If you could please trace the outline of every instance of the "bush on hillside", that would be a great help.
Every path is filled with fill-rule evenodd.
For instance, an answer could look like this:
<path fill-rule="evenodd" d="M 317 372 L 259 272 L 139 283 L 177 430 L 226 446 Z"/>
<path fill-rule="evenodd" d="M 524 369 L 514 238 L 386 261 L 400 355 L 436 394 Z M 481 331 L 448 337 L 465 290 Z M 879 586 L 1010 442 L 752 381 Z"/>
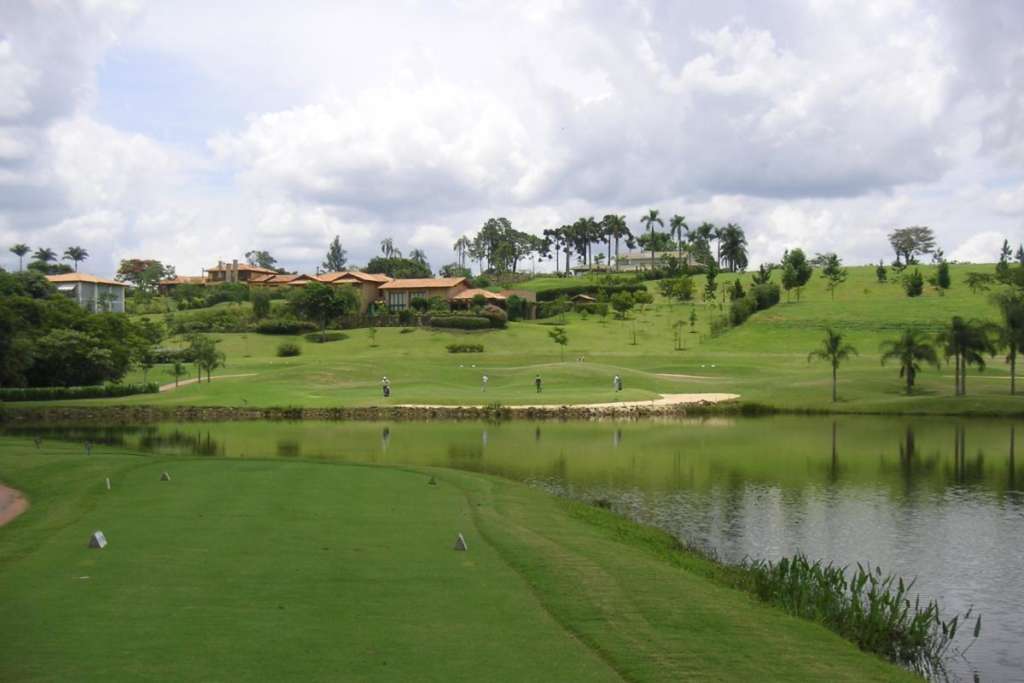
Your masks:
<path fill-rule="evenodd" d="M 155 383 L 147 384 L 110 384 L 97 386 L 14 388 L 8 387 L 0 388 L 0 401 L 39 401 L 73 399 L 104 398 L 119 397 L 147 393 L 158 393 L 159 385 Z"/>
<path fill-rule="evenodd" d="M 505 328 L 508 320 L 508 314 L 501 308 L 493 304 L 489 304 L 480 309 L 480 315 L 490 321 L 491 327 L 498 328 Z"/>
<path fill-rule="evenodd" d="M 446 346 L 449 353 L 482 353 L 484 350 L 484 346 L 480 344 L 463 343 L 457 344 L 453 343 Z"/>
<path fill-rule="evenodd" d="M 903 276 L 903 287 L 908 297 L 915 297 L 919 296 L 923 293 L 924 279 L 919 270 L 915 269 L 914 271 Z"/>
<path fill-rule="evenodd" d="M 255 331 L 260 334 L 275 335 L 295 335 L 308 333 L 316 330 L 317 326 L 313 323 L 290 318 L 279 318 L 275 319 L 269 319 L 256 324 Z"/>
<path fill-rule="evenodd" d="M 276 355 L 279 357 L 293 357 L 301 355 L 301 348 L 298 344 L 290 342 L 283 342 L 277 348 Z"/>
<path fill-rule="evenodd" d="M 542 291 L 537 294 L 538 302 L 551 302 L 562 296 L 570 297 L 580 294 L 584 294 L 608 300 L 615 294 L 621 292 L 627 292 L 632 293 L 640 291 L 646 291 L 646 286 L 642 283 L 599 284 L 589 284 L 577 285 Z"/>
<path fill-rule="evenodd" d="M 756 303 L 756 310 L 764 310 L 779 303 L 781 296 L 781 291 L 779 285 L 772 283 L 766 283 L 752 286 L 747 295 L 753 298 Z"/>
<path fill-rule="evenodd" d="M 480 316 L 454 315 L 447 316 L 435 316 L 431 318 L 430 325 L 437 328 L 443 328 L 467 330 L 476 330 L 491 329 L 491 319 Z"/>
<path fill-rule="evenodd" d="M 244 332 L 249 331 L 252 325 L 252 318 L 249 311 L 235 307 L 225 307 L 191 312 L 186 315 L 171 315 L 167 317 L 168 327 L 172 334 L 215 333 Z"/>
<path fill-rule="evenodd" d="M 757 304 L 755 299 L 749 295 L 733 300 L 729 309 L 729 321 L 732 326 L 738 326 L 745 322 L 757 309 Z"/>
<path fill-rule="evenodd" d="M 304 338 L 307 342 L 316 343 L 323 343 L 343 340 L 348 338 L 348 335 L 342 332 L 327 332 L 322 334 L 319 332 L 304 334 Z"/>
<path fill-rule="evenodd" d="M 525 299 L 516 295 L 510 295 L 506 302 L 506 308 L 509 320 L 514 321 L 522 320 L 528 317 L 529 313 L 529 302 Z"/>

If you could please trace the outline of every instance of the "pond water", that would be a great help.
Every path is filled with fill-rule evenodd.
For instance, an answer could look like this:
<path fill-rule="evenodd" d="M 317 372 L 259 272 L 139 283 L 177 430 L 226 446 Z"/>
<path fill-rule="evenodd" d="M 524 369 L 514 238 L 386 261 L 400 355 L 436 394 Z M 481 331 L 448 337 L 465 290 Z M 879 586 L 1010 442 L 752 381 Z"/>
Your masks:
<path fill-rule="evenodd" d="M 768 417 L 758 418 L 627 422 L 389 423 L 291 422 L 169 423 L 138 426 L 5 426 L 5 432 L 119 445 L 152 453 L 238 457 L 282 457 L 441 466 L 502 475 L 577 498 L 608 501 L 617 511 L 670 532 L 684 542 L 710 548 L 724 561 L 739 562 L 745 557 L 775 559 L 798 552 L 844 565 L 862 562 L 913 579 L 924 597 L 936 597 L 949 615 L 973 607 L 983 615 L 982 636 L 952 668 L 959 678 L 991 681 L 1024 680 L 1024 469 L 1014 454 L 1018 433 L 1024 438 L 1024 423 L 1009 421 L 859 417 Z"/>

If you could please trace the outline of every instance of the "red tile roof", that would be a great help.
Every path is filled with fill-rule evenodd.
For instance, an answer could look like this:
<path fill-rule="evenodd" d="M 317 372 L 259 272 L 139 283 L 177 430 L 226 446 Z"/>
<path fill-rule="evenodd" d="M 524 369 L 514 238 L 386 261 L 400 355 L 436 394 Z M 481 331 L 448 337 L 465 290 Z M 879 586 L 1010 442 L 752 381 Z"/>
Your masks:
<path fill-rule="evenodd" d="M 382 274 L 371 274 L 358 271 L 340 271 L 321 274 L 315 278 L 321 281 L 330 283 L 353 279 L 361 281 L 385 283 L 393 280 L 389 276 Z"/>
<path fill-rule="evenodd" d="M 403 279 L 396 279 L 381 285 L 380 289 L 426 289 L 449 288 L 462 284 L 466 281 L 466 277 L 453 277 L 451 278 L 425 278 Z"/>
<path fill-rule="evenodd" d="M 455 300 L 471 300 L 478 295 L 480 295 L 488 299 L 503 301 L 508 297 L 501 294 L 482 289 L 473 288 L 465 290 L 452 297 Z"/>
<path fill-rule="evenodd" d="M 53 283 L 87 283 L 100 284 L 114 286 L 129 287 L 126 283 L 114 280 L 102 278 L 83 273 L 66 273 L 68 274 L 50 275 L 46 276 L 47 280 Z"/>

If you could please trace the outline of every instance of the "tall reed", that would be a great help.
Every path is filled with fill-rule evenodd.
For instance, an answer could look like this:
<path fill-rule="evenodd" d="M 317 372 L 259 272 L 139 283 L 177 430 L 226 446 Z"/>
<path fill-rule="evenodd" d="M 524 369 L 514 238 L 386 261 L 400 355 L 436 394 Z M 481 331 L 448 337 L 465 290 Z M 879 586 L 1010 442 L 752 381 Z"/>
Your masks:
<path fill-rule="evenodd" d="M 945 663 L 961 625 L 972 619 L 972 610 L 943 620 L 937 601 L 932 600 L 922 605 L 919 596 L 910 597 L 915 581 L 906 582 L 901 578 L 858 564 L 855 570 L 810 560 L 801 554 L 774 562 L 760 560 L 744 562 L 743 581 L 747 588 L 762 599 L 783 608 L 792 614 L 817 621 L 855 643 L 863 650 L 876 653 L 930 678 L 945 677 Z M 973 639 L 980 635 L 981 619 L 980 614 L 974 623 Z"/>

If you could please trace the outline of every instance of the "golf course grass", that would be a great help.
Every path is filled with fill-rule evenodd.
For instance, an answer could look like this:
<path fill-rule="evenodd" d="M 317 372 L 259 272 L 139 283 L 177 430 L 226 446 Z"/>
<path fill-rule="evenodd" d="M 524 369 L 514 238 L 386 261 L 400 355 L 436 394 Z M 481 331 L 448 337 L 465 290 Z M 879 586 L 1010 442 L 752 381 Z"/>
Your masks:
<path fill-rule="evenodd" d="M 933 337 L 954 315 L 994 321 L 999 317 L 986 292 L 973 292 L 963 283 L 969 271 L 990 272 L 992 265 L 951 265 L 952 287 L 943 293 L 929 287 L 921 297 L 908 298 L 899 282 L 877 282 L 873 267 L 850 268 L 848 278 L 831 297 L 817 273 L 799 296 L 753 315 L 745 324 L 711 337 L 709 323 L 729 310 L 714 303 L 674 303 L 661 298 L 655 282 L 647 283 L 656 303 L 630 312 L 625 320 L 573 313 L 549 319 L 511 323 L 506 331 L 464 332 L 411 327 L 347 330 L 345 339 L 318 345 L 300 337 L 245 334 L 216 334 L 228 362 L 212 383 L 192 384 L 155 395 L 64 402 L 77 405 L 320 407 L 414 404 L 466 405 L 575 404 L 654 400 L 663 394 L 738 393 L 741 401 L 785 410 L 909 414 L 1021 414 L 1024 398 L 1009 396 L 1008 366 L 1001 355 L 990 359 L 986 371 L 968 370 L 967 396 L 953 396 L 953 367 L 923 367 L 913 395 L 907 396 L 897 365 L 881 365 L 879 346 L 912 326 Z M 839 402 L 831 403 L 831 371 L 827 362 L 808 362 L 808 353 L 819 346 L 827 325 L 844 334 L 860 353 L 842 364 L 839 371 Z M 545 277 L 523 284 L 543 289 L 587 282 L 585 278 L 565 279 Z M 454 342 L 480 343 L 485 352 L 450 354 L 445 347 Z M 295 342 L 303 348 L 299 357 L 278 358 L 275 351 L 281 342 Z M 564 352 L 548 335 L 555 326 L 564 327 L 569 340 Z M 149 380 L 172 382 L 165 366 L 150 370 Z M 379 383 L 386 374 L 394 391 L 388 401 L 381 396 Z M 722 274 L 718 281 L 729 285 L 737 276 L 749 287 L 751 275 Z M 624 379 L 625 390 L 616 396 L 611 384 L 616 373 Z M 678 323 L 683 327 L 678 349 L 672 327 Z M 544 393 L 536 394 L 533 379 L 542 376 Z M 142 381 L 143 373 L 136 369 L 126 381 Z M 696 277 L 697 295 L 700 299 L 704 277 Z M 486 392 L 482 391 L 481 376 L 490 376 Z M 697 313 L 696 325 L 689 326 L 691 309 Z M 920 267 L 927 278 L 935 267 Z"/>
<path fill-rule="evenodd" d="M 0 480 L 28 495 L 30 509 L 0 530 L 0 680 L 753 680 L 909 680 L 913 677 L 844 641 L 816 624 L 787 616 L 720 582 L 720 567 L 679 550 L 660 532 L 638 527 L 607 512 L 557 498 L 516 483 L 484 475 L 440 469 L 413 469 L 266 459 L 164 458 L 99 446 L 87 458 L 78 445 L 48 442 L 38 449 L 27 439 L 0 439 Z M 110 545 L 101 551 L 85 547 L 93 530 L 104 530 Z M 466 535 L 468 553 L 452 550 L 457 533 Z"/>

